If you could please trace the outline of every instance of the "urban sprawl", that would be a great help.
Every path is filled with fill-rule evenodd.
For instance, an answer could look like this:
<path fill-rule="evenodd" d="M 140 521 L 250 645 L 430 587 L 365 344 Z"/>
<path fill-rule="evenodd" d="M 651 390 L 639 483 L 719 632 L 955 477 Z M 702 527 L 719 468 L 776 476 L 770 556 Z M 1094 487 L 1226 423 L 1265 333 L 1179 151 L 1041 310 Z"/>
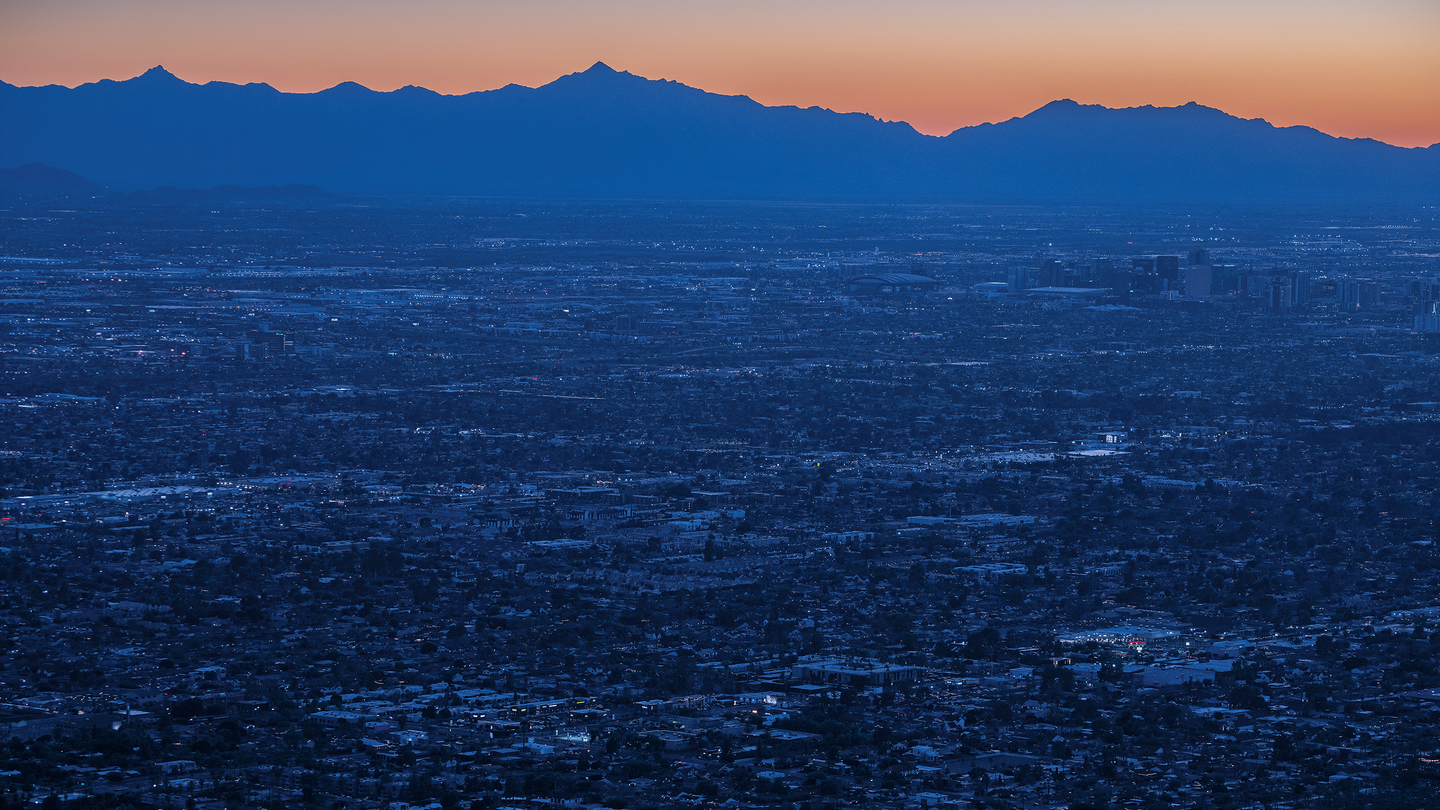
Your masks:
<path fill-rule="evenodd" d="M 1389 215 L 1037 212 L 1016 209 L 464 202 L 260 207 L 57 205 L 10 201 L 0 236 L 0 807 L 91 808 L 1077 808 L 1390 808 L 1431 806 L 1440 790 L 1440 333 L 1440 238 L 1433 209 Z"/>

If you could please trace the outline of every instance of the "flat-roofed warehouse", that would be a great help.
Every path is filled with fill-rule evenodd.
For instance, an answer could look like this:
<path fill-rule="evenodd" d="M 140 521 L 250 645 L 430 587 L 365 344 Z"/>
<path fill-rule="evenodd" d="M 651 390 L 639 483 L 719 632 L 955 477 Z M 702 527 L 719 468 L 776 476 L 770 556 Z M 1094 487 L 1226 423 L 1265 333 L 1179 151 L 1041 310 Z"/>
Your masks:
<path fill-rule="evenodd" d="M 845 686 L 860 684 L 871 686 L 885 686 L 921 680 L 926 670 L 922 667 L 890 664 L 867 658 L 824 658 L 806 657 L 792 667 L 792 677 L 802 681 Z"/>
<path fill-rule="evenodd" d="M 898 273 L 855 276 L 847 280 L 846 289 L 851 295 L 891 295 L 933 291 L 941 285 L 938 280 L 921 275 Z"/>
<path fill-rule="evenodd" d="M 1107 288 L 1055 287 L 1039 287 L 1024 290 L 1024 294 L 1031 297 L 1057 299 L 1093 299 L 1105 297 L 1111 294 L 1111 290 Z"/>

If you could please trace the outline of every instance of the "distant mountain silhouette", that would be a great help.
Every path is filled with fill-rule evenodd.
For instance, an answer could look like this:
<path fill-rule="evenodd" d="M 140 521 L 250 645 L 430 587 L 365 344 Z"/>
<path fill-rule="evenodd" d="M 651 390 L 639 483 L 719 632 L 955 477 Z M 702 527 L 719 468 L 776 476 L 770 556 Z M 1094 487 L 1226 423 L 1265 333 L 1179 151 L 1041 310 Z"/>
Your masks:
<path fill-rule="evenodd" d="M 12 124 L 0 130 L 0 163 L 37 161 L 66 166 L 113 188 L 251 186 L 308 183 L 346 193 L 403 193 L 534 196 L 780 199 L 838 201 L 1085 202 L 1440 202 L 1440 148 L 1404 149 L 1374 141 L 1335 138 L 1305 127 L 1278 128 L 1201 106 L 1112 109 L 1060 100 L 1011 121 L 965 128 L 941 138 L 922 135 L 906 124 L 815 108 L 766 107 L 746 97 L 716 95 L 670 81 L 648 80 L 600 64 L 537 88 L 515 86 L 451 97 L 413 86 L 382 94 L 348 82 L 314 94 L 287 94 L 264 84 L 187 83 L 158 67 L 126 82 L 102 81 L 73 88 L 0 86 L 0 117 Z"/>
<path fill-rule="evenodd" d="M 300 184 L 289 184 L 284 186 L 244 187 L 230 185 L 207 189 L 179 189 L 171 187 L 163 187 L 108 195 L 105 199 L 110 202 L 158 205 L 183 205 L 207 203 L 304 204 L 334 200 L 339 198 L 329 192 L 316 186 Z"/>
<path fill-rule="evenodd" d="M 960 129 L 945 138 L 957 182 L 979 196 L 1002 197 L 1008 187 L 1024 186 L 1026 195 L 1037 200 L 1160 200 L 1342 202 L 1440 201 L 1440 148 L 1406 149 L 1372 140 L 1336 138 L 1308 127 L 1278 128 L 1260 119 L 1243 119 L 1194 103 L 1172 108 L 1144 107 L 1117 109 L 1057 100 L 1026 116 L 998 124 Z"/>
<path fill-rule="evenodd" d="M 13 169 L 0 169 L 0 194 L 20 194 L 44 197 L 81 196 L 92 196 L 104 191 L 100 186 L 72 172 L 39 163 L 32 163 Z"/>

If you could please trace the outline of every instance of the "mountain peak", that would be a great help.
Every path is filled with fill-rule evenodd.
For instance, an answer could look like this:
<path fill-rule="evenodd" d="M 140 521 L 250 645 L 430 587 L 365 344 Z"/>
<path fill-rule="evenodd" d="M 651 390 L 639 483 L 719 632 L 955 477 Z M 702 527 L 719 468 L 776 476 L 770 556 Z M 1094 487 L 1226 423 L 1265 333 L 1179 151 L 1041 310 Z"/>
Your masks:
<path fill-rule="evenodd" d="M 604 62 L 597 62 L 585 70 L 560 77 L 554 82 L 560 82 L 580 80 L 591 86 L 601 82 L 612 82 L 628 80 L 650 81 L 627 71 L 616 70 Z"/>
<path fill-rule="evenodd" d="M 374 93 L 374 91 L 363 85 L 353 81 L 343 81 L 334 86 L 319 92 L 326 94 L 335 94 L 355 96 L 356 95 L 369 95 Z"/>
<path fill-rule="evenodd" d="M 591 93 L 612 91 L 617 88 L 650 84 L 652 80 L 624 71 L 618 71 L 603 62 L 596 62 L 586 70 L 562 76 L 547 84 L 541 86 L 546 88 L 565 89 L 571 92 Z"/>
<path fill-rule="evenodd" d="M 1068 98 L 1051 101 L 1021 118 L 1039 118 L 1065 116 L 1071 116 L 1083 110 L 1092 109 L 1103 109 L 1098 105 L 1086 105 Z"/>
<path fill-rule="evenodd" d="M 80 176 L 66 170 L 55 168 L 39 162 L 25 165 L 14 169 L 0 169 L 0 193 L 11 192 L 18 192 L 43 196 L 61 196 L 93 194 L 101 190 L 100 186 Z"/>
<path fill-rule="evenodd" d="M 1089 120 L 1100 120 L 1104 117 L 1112 117 L 1117 114 L 1147 118 L 1151 120 L 1190 121 L 1227 119 L 1232 120 L 1241 120 L 1221 110 L 1203 105 L 1193 101 L 1174 106 L 1163 106 L 1147 105 L 1131 107 L 1108 107 L 1101 104 L 1083 104 L 1070 99 L 1060 99 L 1048 103 L 1026 115 L 1013 120 L 1034 120 L 1076 119 L 1082 116 Z"/>
<path fill-rule="evenodd" d="M 163 66 L 158 65 L 151 68 L 135 79 L 149 83 L 177 83 L 184 84 L 185 82 L 173 74 L 166 70 Z"/>

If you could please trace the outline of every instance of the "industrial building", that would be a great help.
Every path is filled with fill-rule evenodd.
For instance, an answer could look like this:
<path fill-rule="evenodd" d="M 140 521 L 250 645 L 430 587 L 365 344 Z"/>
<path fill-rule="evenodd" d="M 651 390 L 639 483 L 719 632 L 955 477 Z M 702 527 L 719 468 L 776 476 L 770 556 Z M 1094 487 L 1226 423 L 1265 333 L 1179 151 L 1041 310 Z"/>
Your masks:
<path fill-rule="evenodd" d="M 933 278 L 913 274 L 892 273 L 852 277 L 846 281 L 846 291 L 853 295 L 902 295 L 929 292 L 938 289 L 940 282 Z"/>

